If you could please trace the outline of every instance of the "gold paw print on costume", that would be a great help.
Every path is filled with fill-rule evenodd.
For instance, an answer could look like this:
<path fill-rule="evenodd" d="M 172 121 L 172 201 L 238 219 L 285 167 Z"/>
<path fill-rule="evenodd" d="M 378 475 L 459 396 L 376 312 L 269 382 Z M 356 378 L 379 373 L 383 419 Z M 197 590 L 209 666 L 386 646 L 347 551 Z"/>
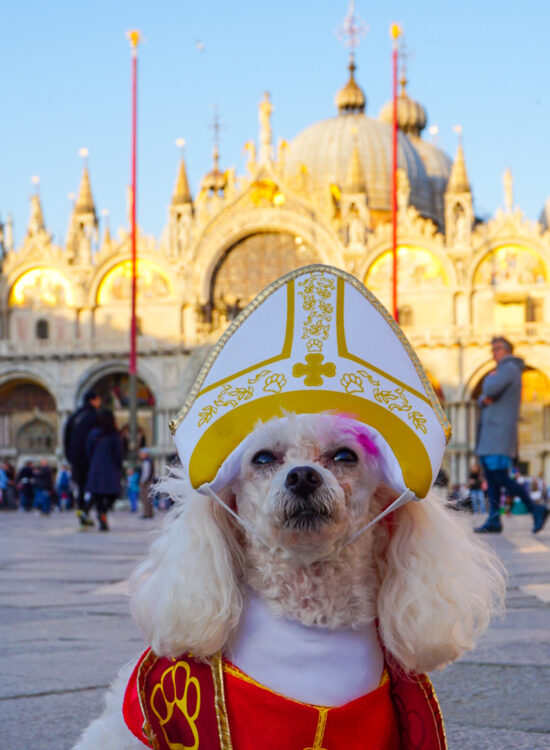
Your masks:
<path fill-rule="evenodd" d="M 200 712 L 201 698 L 200 688 L 198 680 L 190 675 L 190 666 L 184 661 L 180 661 L 164 671 L 159 683 L 155 685 L 151 694 L 150 703 L 153 712 L 158 719 L 167 744 L 165 745 L 172 750 L 199 750 L 199 737 L 196 722 Z M 182 715 L 187 723 L 192 739 L 192 744 L 186 745 L 178 741 L 181 737 L 178 731 L 182 725 Z M 170 732 L 172 721 L 174 725 L 174 733 Z"/>
<path fill-rule="evenodd" d="M 402 387 L 384 390 L 380 388 L 380 381 L 374 379 L 369 373 L 364 370 L 359 370 L 355 373 L 345 373 L 339 381 L 347 393 L 359 393 L 364 392 L 363 377 L 369 382 L 372 387 L 373 396 L 376 401 L 384 405 L 388 410 L 393 412 L 398 411 L 407 413 L 407 417 L 416 429 L 425 433 L 427 432 L 426 425 L 427 420 L 422 413 L 412 408 Z"/>
<path fill-rule="evenodd" d="M 296 377 L 300 377 L 305 376 L 304 384 L 307 386 L 323 386 L 323 377 L 334 377 L 336 370 L 335 364 L 330 362 L 323 363 L 324 355 L 319 353 L 310 353 L 305 356 L 307 364 L 299 363 L 293 365 L 292 374 Z"/>

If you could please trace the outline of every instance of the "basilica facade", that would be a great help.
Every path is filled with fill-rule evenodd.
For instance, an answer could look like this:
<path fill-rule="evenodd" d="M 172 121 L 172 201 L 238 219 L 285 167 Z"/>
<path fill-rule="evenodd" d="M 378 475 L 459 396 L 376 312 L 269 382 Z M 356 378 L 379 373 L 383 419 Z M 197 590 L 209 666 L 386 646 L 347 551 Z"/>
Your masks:
<path fill-rule="evenodd" d="M 220 166 L 218 150 L 196 196 L 192 196 L 182 156 L 163 234 L 159 239 L 138 233 L 138 314 L 139 431 L 159 458 L 174 453 L 168 423 L 181 406 L 208 351 L 230 320 L 266 285 L 287 271 L 319 261 L 354 273 L 390 310 L 392 261 L 391 194 L 392 102 L 384 107 L 377 118 L 366 115 L 366 98 L 355 77 L 355 65 L 351 58 L 347 84 L 336 94 L 337 115 L 311 125 L 290 141 L 273 142 L 271 126 L 272 105 L 267 94 L 259 104 L 259 140 L 246 143 L 248 158 L 245 175 Z M 514 202 L 512 175 L 505 172 L 503 208 L 487 221 L 476 219 L 463 147 L 459 144 L 454 161 L 423 135 L 427 119 L 425 109 L 410 97 L 403 80 L 398 98 L 398 249 L 400 323 L 425 367 L 449 415 L 454 432 L 445 458 L 454 482 L 465 480 L 475 440 L 475 400 L 484 377 L 493 368 L 488 343 L 493 335 L 506 335 L 526 362 L 520 430 L 521 458 L 532 475 L 542 472 L 550 480 L 550 300 L 549 296 L 550 234 L 545 211 L 538 222 L 526 219 Z M 85 165 L 64 247 L 55 244 L 46 226 L 38 192 L 31 197 L 30 218 L 22 246 L 14 248 L 11 221 L 2 227 L 0 289 L 0 455 L 15 460 L 37 456 L 61 457 L 63 424 L 89 387 L 98 390 L 125 430 L 128 422 L 128 361 L 131 282 L 130 233 L 122 229 L 113 237 L 106 226 L 101 237 L 88 169 Z"/>

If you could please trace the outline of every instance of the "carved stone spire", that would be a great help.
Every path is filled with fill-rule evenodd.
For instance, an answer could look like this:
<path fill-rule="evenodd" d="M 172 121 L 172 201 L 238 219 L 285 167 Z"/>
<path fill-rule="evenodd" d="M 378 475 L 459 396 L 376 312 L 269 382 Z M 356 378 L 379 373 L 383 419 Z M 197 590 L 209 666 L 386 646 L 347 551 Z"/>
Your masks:
<path fill-rule="evenodd" d="M 40 180 L 36 175 L 31 180 L 35 186 L 35 191 L 30 198 L 30 213 L 27 231 L 27 237 L 32 237 L 39 233 L 40 231 L 45 229 L 45 225 L 38 187 Z"/>
<path fill-rule="evenodd" d="M 504 202 L 506 211 L 508 214 L 512 214 L 514 203 L 514 196 L 513 185 L 514 179 L 509 167 L 504 171 L 503 176 Z"/>
<path fill-rule="evenodd" d="M 80 214 L 85 213 L 91 213 L 95 215 L 95 207 L 92 194 L 88 169 L 85 164 L 83 171 L 78 194 L 75 205 L 75 212 Z"/>
<path fill-rule="evenodd" d="M 172 205 L 174 206 L 181 205 L 192 202 L 191 194 L 187 175 L 184 154 L 184 150 L 185 142 L 183 138 L 177 138 L 176 145 L 180 148 L 181 152 L 180 163 L 172 197 Z"/>
<path fill-rule="evenodd" d="M 66 245 L 69 258 L 77 264 L 89 265 L 92 260 L 92 245 L 98 236 L 98 221 L 92 193 L 87 162 L 88 150 L 84 148 L 78 152 L 84 161 L 84 165 L 79 190 L 70 219 Z"/>
<path fill-rule="evenodd" d="M 346 189 L 348 192 L 355 193 L 365 192 L 365 179 L 363 169 L 361 163 L 358 145 L 356 143 L 353 148 L 349 163 L 347 172 Z"/>
<path fill-rule="evenodd" d="M 466 168 L 462 144 L 459 143 L 449 179 L 447 186 L 447 192 L 456 194 L 471 193 L 471 190 Z"/>
<path fill-rule="evenodd" d="M 178 173 L 174 188 L 172 199 L 172 205 L 180 205 L 192 202 L 192 200 L 189 186 L 184 158 L 182 157 L 181 159 Z"/>
<path fill-rule="evenodd" d="M 269 93 L 265 91 L 263 100 L 259 103 L 259 120 L 260 124 L 259 137 L 260 146 L 259 155 L 260 164 L 264 164 L 273 160 L 272 130 L 271 125 L 271 116 L 273 108 L 269 98 Z"/>
<path fill-rule="evenodd" d="M 445 209 L 445 231 L 447 245 L 455 248 L 461 252 L 465 252 L 470 246 L 472 229 L 474 222 L 473 201 L 471 189 L 466 168 L 462 143 L 459 142 L 455 159 L 451 172 L 444 197 Z M 460 126 L 456 126 L 455 131 L 461 136 L 462 130 Z"/>

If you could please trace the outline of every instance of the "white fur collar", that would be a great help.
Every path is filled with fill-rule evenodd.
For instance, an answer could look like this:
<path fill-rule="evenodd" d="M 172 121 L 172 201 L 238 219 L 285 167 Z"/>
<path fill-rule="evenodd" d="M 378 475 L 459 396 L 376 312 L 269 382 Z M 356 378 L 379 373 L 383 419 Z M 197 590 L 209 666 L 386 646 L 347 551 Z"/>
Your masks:
<path fill-rule="evenodd" d="M 307 627 L 295 620 L 276 617 L 270 611 L 266 602 L 251 593 L 247 607 L 236 634 L 232 647 L 225 654 L 239 669 L 263 685 L 290 698 L 314 705 L 331 706 L 343 705 L 377 688 L 383 671 L 383 658 L 374 623 L 359 630 L 331 630 L 319 627 Z"/>

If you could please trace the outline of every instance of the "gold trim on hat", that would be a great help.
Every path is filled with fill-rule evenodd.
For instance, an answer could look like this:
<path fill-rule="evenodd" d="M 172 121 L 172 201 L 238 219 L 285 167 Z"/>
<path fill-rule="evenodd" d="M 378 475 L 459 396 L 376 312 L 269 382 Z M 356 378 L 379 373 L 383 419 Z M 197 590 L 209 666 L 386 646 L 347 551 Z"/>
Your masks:
<path fill-rule="evenodd" d="M 197 393 L 197 397 L 202 395 L 220 386 L 245 374 L 290 357 L 293 342 L 295 306 L 294 281 L 291 281 L 287 286 L 287 319 L 285 337 L 282 350 L 280 354 L 273 357 L 252 365 L 242 370 L 232 374 L 208 386 Z"/>
<path fill-rule="evenodd" d="M 307 414 L 333 411 L 347 414 L 378 431 L 391 447 L 401 468 L 405 485 L 421 498 L 427 494 L 433 481 L 433 471 L 431 461 L 423 441 L 405 421 L 382 405 L 353 394 L 339 391 L 307 389 L 268 395 L 235 407 L 221 416 L 209 426 L 198 440 L 189 461 L 189 478 L 192 485 L 197 487 L 214 479 L 222 462 L 245 438 L 259 421 L 284 416 L 285 412 Z"/>
<path fill-rule="evenodd" d="M 316 273 L 331 273 L 339 279 L 339 285 L 346 281 L 365 297 L 389 325 L 407 352 L 423 385 L 425 395 L 349 353 L 344 338 L 338 336 L 338 346 L 342 356 L 357 362 L 383 375 L 431 405 L 448 442 L 451 435 L 451 427 L 429 380 L 412 346 L 399 326 L 379 300 L 355 277 L 340 269 L 322 264 L 313 264 L 292 271 L 268 285 L 239 315 L 229 326 L 213 348 L 202 368 L 192 389 L 181 410 L 170 423 L 170 431 L 174 434 L 191 408 L 195 400 L 201 391 L 202 386 L 219 354 L 233 334 L 256 309 L 270 296 L 285 284 L 289 285 L 287 301 L 287 313 L 289 309 L 289 297 L 294 298 L 294 289 L 289 286 L 301 275 Z M 292 342 L 292 328 L 287 314 L 287 324 L 283 352 L 267 362 L 278 361 L 285 358 L 284 354 L 290 338 L 290 347 Z M 239 373 L 235 373 L 208 387 L 205 391 L 234 379 L 239 375 L 250 371 L 265 363 L 260 363 Z M 343 293 L 341 310 L 343 315 Z M 294 302 L 291 311 L 294 312 Z"/>

